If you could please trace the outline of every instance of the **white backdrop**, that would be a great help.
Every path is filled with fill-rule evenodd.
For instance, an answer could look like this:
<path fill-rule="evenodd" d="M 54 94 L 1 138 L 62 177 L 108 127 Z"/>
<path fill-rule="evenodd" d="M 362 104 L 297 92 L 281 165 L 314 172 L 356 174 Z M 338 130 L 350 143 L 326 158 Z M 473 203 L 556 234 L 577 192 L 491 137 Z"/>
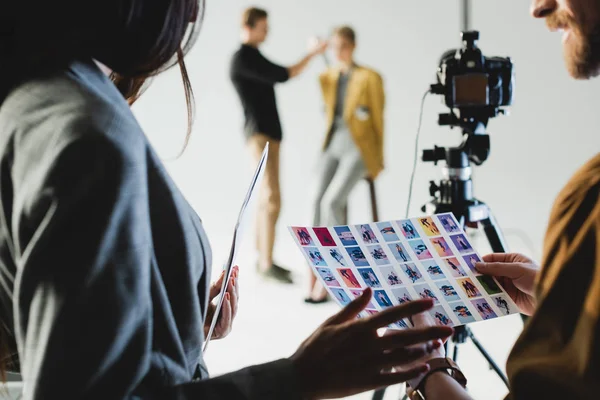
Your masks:
<path fill-rule="evenodd" d="M 226 249 L 219 238 L 229 234 L 251 169 L 241 134 L 242 116 L 237 98 L 228 78 L 228 63 L 239 42 L 239 24 L 241 9 L 253 3 L 270 11 L 271 34 L 262 51 L 273 60 L 285 64 L 295 62 L 303 54 L 308 36 L 327 34 L 334 25 L 348 22 L 358 31 L 357 60 L 382 72 L 387 94 L 386 123 L 386 170 L 377 181 L 381 219 L 399 217 L 404 211 L 420 97 L 434 79 L 435 68 L 442 52 L 459 44 L 459 1 L 437 0 L 410 1 L 384 0 L 365 2 L 360 0 L 328 1 L 265 0 L 254 3 L 241 0 L 209 1 L 204 26 L 197 44 L 187 60 L 197 99 L 198 114 L 191 142 L 184 156 L 168 163 L 169 169 L 208 227 L 218 254 Z M 474 2 L 473 27 L 481 31 L 480 46 L 486 55 L 511 56 L 516 65 L 517 81 L 514 105 L 510 115 L 492 119 L 488 127 L 493 142 L 490 160 L 475 170 L 475 194 L 490 204 L 513 246 L 520 246 L 521 238 L 510 233 L 515 229 L 523 229 L 539 249 L 552 202 L 558 191 L 575 169 L 598 150 L 599 139 L 596 130 L 600 118 L 595 102 L 599 82 L 575 82 L 568 77 L 562 63 L 560 37 L 547 32 L 543 22 L 533 20 L 528 14 L 529 1 L 523 0 Z M 307 223 L 310 214 L 309 191 L 312 181 L 312 173 L 323 136 L 323 116 L 317 76 L 324 66 L 318 58 L 301 77 L 276 88 L 285 135 L 282 158 L 283 210 L 279 230 L 284 235 L 285 225 Z M 185 109 L 178 71 L 173 70 L 156 80 L 135 110 L 160 154 L 168 161 L 177 153 L 185 132 Z M 457 144 L 460 132 L 436 126 L 437 113 L 445 111 L 440 98 L 429 97 L 426 103 L 421 144 L 425 146 Z M 421 164 L 418 168 L 412 214 L 418 213 L 418 206 L 428 200 L 428 181 L 439 177 L 438 168 Z M 369 218 L 366 188 L 362 184 L 352 196 L 352 218 L 358 221 Z M 277 254 L 282 263 L 293 249 L 288 239 L 279 243 Z"/>
<path fill-rule="evenodd" d="M 386 168 L 377 182 L 381 219 L 391 219 L 404 215 L 420 98 L 433 81 L 439 58 L 445 50 L 459 46 L 459 1 L 439 0 L 343 0 L 264 0 L 253 3 L 243 0 L 209 1 L 205 23 L 196 47 L 186 60 L 197 98 L 197 119 L 190 145 L 182 158 L 169 162 L 179 151 L 185 132 L 185 107 L 179 75 L 175 69 L 158 79 L 134 108 L 147 133 L 167 163 L 169 170 L 205 223 L 214 248 L 216 266 L 224 259 L 229 245 L 229 238 L 252 168 L 242 137 L 242 112 L 228 77 L 229 59 L 239 45 L 239 23 L 241 11 L 248 5 L 260 5 L 270 11 L 271 36 L 262 50 L 271 60 L 289 65 L 303 56 L 308 37 L 327 34 L 333 26 L 344 23 L 354 25 L 358 34 L 357 61 L 379 70 L 384 77 L 387 96 L 386 118 Z M 528 0 L 489 0 L 474 2 L 473 28 L 481 31 L 480 47 L 487 56 L 511 56 L 516 66 L 517 85 L 511 115 L 492 119 L 488 127 L 492 141 L 491 159 L 475 171 L 475 192 L 492 207 L 513 250 L 531 252 L 538 258 L 552 201 L 572 173 L 599 149 L 600 112 L 596 111 L 598 82 L 576 82 L 569 78 L 563 66 L 560 35 L 548 33 L 543 23 L 530 18 Z M 312 174 L 324 133 L 322 109 L 317 77 L 325 65 L 317 58 L 302 76 L 276 88 L 284 130 L 282 177 L 283 204 L 276 255 L 280 262 L 304 274 L 305 267 L 285 228 L 288 224 L 309 224 Z M 299 305 L 302 290 L 296 288 L 294 294 L 273 286 L 266 293 L 261 284 L 245 275 L 242 308 L 236 331 L 226 344 L 215 344 L 209 360 L 213 371 L 219 373 L 251 363 L 289 354 L 306 334 L 336 307 L 303 309 Z M 429 97 L 425 107 L 421 147 L 458 144 L 460 132 L 437 126 L 437 113 L 445 111 L 440 98 Z M 501 364 L 520 328 L 518 319 L 478 324 L 477 329 Z M 414 194 L 412 214 L 419 214 L 418 207 L 428 200 L 428 181 L 439 178 L 439 168 L 419 163 Z M 366 186 L 361 184 L 351 196 L 351 219 L 357 223 L 370 218 Z M 484 398 L 502 398 L 502 384 L 482 376 L 479 389 Z M 254 242 L 251 229 L 246 238 L 246 251 L 240 260 L 242 271 L 254 268 L 250 250 Z M 473 361 L 470 377 L 487 369 L 485 363 Z"/>

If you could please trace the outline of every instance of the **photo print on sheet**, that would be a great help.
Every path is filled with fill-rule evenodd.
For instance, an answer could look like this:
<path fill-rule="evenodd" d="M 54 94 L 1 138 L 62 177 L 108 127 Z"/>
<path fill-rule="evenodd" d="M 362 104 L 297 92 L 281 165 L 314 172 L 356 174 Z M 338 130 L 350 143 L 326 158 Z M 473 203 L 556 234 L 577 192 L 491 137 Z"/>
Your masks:
<path fill-rule="evenodd" d="M 368 246 L 368 250 L 377 265 L 385 265 L 389 264 L 389 260 L 386 253 L 380 245 L 376 245 L 374 246 Z"/>
<path fill-rule="evenodd" d="M 425 271 L 429 276 L 431 280 L 440 280 L 447 279 L 442 269 L 439 265 L 437 261 L 433 260 L 422 261 L 422 265 L 425 270 Z"/>
<path fill-rule="evenodd" d="M 329 268 L 317 267 L 316 270 L 327 286 L 337 287 L 341 287 L 340 283 L 338 281 L 335 277 L 332 272 Z"/>
<path fill-rule="evenodd" d="M 355 299 L 359 297 L 363 294 L 363 290 L 351 289 L 350 290 L 351 295 L 355 298 L 353 299 Z M 371 300 L 365 308 L 368 309 L 376 309 L 376 308 L 373 303 L 373 300 Z"/>
<path fill-rule="evenodd" d="M 479 275 L 479 272 L 476 270 L 475 265 L 477 262 L 481 262 L 481 260 L 477 254 L 470 254 L 466 255 L 461 256 L 469 268 L 475 275 Z"/>
<path fill-rule="evenodd" d="M 387 265 L 389 266 L 384 266 L 379 268 L 380 273 L 384 278 L 386 282 L 389 286 L 396 286 L 403 285 L 403 282 L 401 277 L 402 275 L 397 272 L 391 265 Z"/>
<path fill-rule="evenodd" d="M 423 276 L 415 264 L 411 263 L 407 263 L 409 264 L 404 264 L 399 267 L 402 269 L 403 273 L 405 273 L 409 280 L 409 282 L 413 284 L 418 283 L 424 282 Z"/>
<path fill-rule="evenodd" d="M 344 267 L 348 266 L 347 262 L 339 248 L 330 248 L 328 249 L 330 257 L 334 260 L 336 265 L 339 267 L 339 266 Z"/>
<path fill-rule="evenodd" d="M 363 267 L 368 266 L 370 265 L 363 252 L 361 248 L 357 246 L 355 247 L 347 247 L 345 248 L 349 256 L 353 263 L 356 267 Z"/>
<path fill-rule="evenodd" d="M 456 302 L 449 305 L 454 313 L 462 324 L 465 324 L 476 321 L 474 317 L 468 307 L 462 302 Z"/>
<path fill-rule="evenodd" d="M 319 248 L 313 247 L 306 247 L 308 248 L 303 248 L 304 251 L 308 257 L 311 263 L 311 265 L 318 267 L 319 266 L 327 266 L 327 264 Z"/>
<path fill-rule="evenodd" d="M 379 243 L 379 242 L 373 230 L 369 224 L 362 224 L 360 225 L 356 225 L 356 228 L 362 237 L 363 242 L 366 244 L 375 244 Z"/>
<path fill-rule="evenodd" d="M 458 259 L 454 258 L 449 258 L 443 260 L 447 269 L 450 273 L 451 276 L 455 278 L 462 278 L 467 276 L 467 274 L 462 267 Z"/>
<path fill-rule="evenodd" d="M 376 224 L 381 234 L 386 242 L 390 242 L 399 241 L 400 239 L 397 234 L 394 227 L 392 226 L 391 222 L 381 222 Z"/>
<path fill-rule="evenodd" d="M 397 302 L 401 305 L 405 303 L 413 300 L 412 296 L 410 295 L 408 291 L 405 287 L 400 287 L 402 288 L 395 288 L 391 290 L 392 294 Z"/>
<path fill-rule="evenodd" d="M 457 249 L 461 254 L 465 254 L 474 252 L 473 248 L 464 234 L 457 234 L 459 235 L 454 235 L 450 236 L 451 239 Z"/>
<path fill-rule="evenodd" d="M 499 294 L 503 292 L 502 290 L 493 277 L 485 275 L 481 275 L 476 277 L 479 282 L 484 289 L 487 293 L 487 294 L 492 295 Z"/>
<path fill-rule="evenodd" d="M 324 227 L 314 227 L 313 230 L 317 238 L 322 246 L 327 247 L 332 247 L 336 246 L 336 243 L 328 228 Z"/>
<path fill-rule="evenodd" d="M 342 269 L 338 269 L 338 272 L 345 284 L 350 288 L 360 288 L 362 287 L 358 279 L 355 275 L 352 269 L 348 268 L 340 268 Z"/>
<path fill-rule="evenodd" d="M 431 316 L 439 326 L 447 326 L 451 327 L 455 325 L 452 321 L 452 320 L 448 314 L 442 306 L 434 306 L 429 312 Z"/>
<path fill-rule="evenodd" d="M 442 294 L 443 298 L 448 302 L 457 301 L 461 299 L 458 293 L 453 284 L 448 281 L 440 281 L 435 283 L 437 287 Z"/>
<path fill-rule="evenodd" d="M 484 320 L 495 318 L 498 316 L 485 298 L 481 298 L 483 299 L 479 299 L 473 300 L 471 302 L 475 309 L 476 308 L 479 313 Z"/>
<path fill-rule="evenodd" d="M 438 297 L 429 285 L 429 284 L 425 283 L 425 284 L 416 285 L 415 284 L 414 289 L 421 298 L 426 299 L 432 299 L 436 305 L 440 303 Z"/>
<path fill-rule="evenodd" d="M 386 308 L 394 306 L 393 305 L 385 290 L 375 290 L 373 296 L 376 302 L 383 308 Z"/>
<path fill-rule="evenodd" d="M 396 221 L 396 222 L 400 228 L 403 235 L 406 239 L 410 240 L 420 238 L 420 236 L 413 223 L 409 220 L 398 220 L 400 221 Z"/>
<path fill-rule="evenodd" d="M 409 254 L 406 250 L 405 246 L 401 243 L 397 242 L 399 243 L 392 243 L 388 244 L 388 246 L 395 258 L 398 262 L 403 263 L 407 262 L 412 261 Z"/>
<path fill-rule="evenodd" d="M 478 288 L 474 285 L 473 281 L 469 278 L 466 278 L 462 279 L 457 279 L 457 283 L 458 285 L 469 298 L 472 298 L 481 297 L 482 295 Z"/>
<path fill-rule="evenodd" d="M 431 238 L 430 241 L 431 244 L 434 249 L 440 257 L 447 257 L 454 256 L 454 255 L 449 245 L 443 237 L 438 237 L 436 238 Z"/>
<path fill-rule="evenodd" d="M 513 310 L 512 307 L 511 302 L 507 300 L 507 296 L 504 294 L 503 295 L 493 296 L 491 297 L 494 303 L 501 312 L 505 316 L 517 311 L 518 310 Z"/>
<path fill-rule="evenodd" d="M 313 246 L 315 245 L 313 240 L 307 228 L 303 227 L 292 227 L 292 229 L 297 239 L 301 246 Z"/>
<path fill-rule="evenodd" d="M 418 218 L 418 221 L 426 235 L 429 236 L 438 236 L 442 234 L 436 224 L 431 217 L 420 217 L 422 218 Z"/>
<path fill-rule="evenodd" d="M 358 272 L 365 283 L 368 287 L 375 288 L 380 288 L 382 287 L 380 282 L 377 276 L 372 268 L 358 268 Z"/>
<path fill-rule="evenodd" d="M 330 289 L 332 293 L 332 297 L 339 303 L 343 306 L 347 305 L 352 301 L 349 296 L 344 289 L 338 288 L 330 288 Z"/>
<path fill-rule="evenodd" d="M 412 249 L 419 260 L 425 260 L 432 259 L 433 257 L 430 251 L 423 241 L 421 240 L 411 240 L 413 241 L 409 241 L 409 244 Z"/>
<path fill-rule="evenodd" d="M 334 229 L 337 235 L 343 246 L 357 246 L 358 244 L 352 232 L 348 226 L 337 226 L 339 227 L 334 227 Z"/>
<path fill-rule="evenodd" d="M 449 234 L 458 233 L 456 232 L 461 232 L 461 229 L 457 222 L 452 214 L 442 214 L 437 217 L 441 224 L 441 225 L 445 231 Z"/>

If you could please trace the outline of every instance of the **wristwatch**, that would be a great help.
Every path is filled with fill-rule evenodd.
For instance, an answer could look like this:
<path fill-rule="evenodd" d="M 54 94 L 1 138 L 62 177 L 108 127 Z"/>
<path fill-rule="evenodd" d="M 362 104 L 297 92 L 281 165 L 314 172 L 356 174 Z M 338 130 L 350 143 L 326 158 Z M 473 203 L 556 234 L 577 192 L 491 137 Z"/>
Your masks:
<path fill-rule="evenodd" d="M 432 373 L 441 371 L 445 372 L 458 382 L 461 386 L 466 387 L 467 383 L 467 379 L 466 378 L 456 363 L 451 358 L 436 358 L 428 361 L 427 363 L 430 368 L 428 372 L 414 382 L 414 390 L 410 397 L 413 400 L 424 400 L 426 399 L 424 391 L 425 383 L 427 379 Z"/>

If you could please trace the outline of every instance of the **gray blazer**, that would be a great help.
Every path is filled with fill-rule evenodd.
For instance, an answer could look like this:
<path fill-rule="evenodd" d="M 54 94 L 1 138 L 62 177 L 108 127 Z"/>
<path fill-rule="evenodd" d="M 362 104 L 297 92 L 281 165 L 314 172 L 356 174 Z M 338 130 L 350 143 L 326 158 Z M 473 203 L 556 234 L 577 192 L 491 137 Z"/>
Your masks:
<path fill-rule="evenodd" d="M 212 255 L 199 218 L 173 183 L 120 93 L 92 61 L 74 63 L 68 70 L 18 86 L 0 104 L 0 319 L 14 335 L 9 339 L 24 380 L 24 399 L 292 399 L 300 397 L 291 364 L 287 359 L 253 367 L 210 380 L 201 353 Z"/>

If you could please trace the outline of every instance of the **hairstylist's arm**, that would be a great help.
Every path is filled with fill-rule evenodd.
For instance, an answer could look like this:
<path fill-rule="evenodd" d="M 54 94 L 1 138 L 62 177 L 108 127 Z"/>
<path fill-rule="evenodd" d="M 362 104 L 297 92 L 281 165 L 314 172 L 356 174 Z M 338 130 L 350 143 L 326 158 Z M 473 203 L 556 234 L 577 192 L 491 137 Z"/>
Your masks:
<path fill-rule="evenodd" d="M 318 55 L 323 54 L 326 50 L 328 45 L 328 41 L 320 41 L 319 40 L 312 42 L 309 46 L 309 53 L 298 62 L 288 68 L 289 77 L 293 78 L 301 74 L 305 69 L 313 58 Z"/>
<path fill-rule="evenodd" d="M 529 315 L 533 314 L 536 306 L 535 293 L 535 281 L 539 268 L 534 261 L 523 255 L 519 254 L 510 254 L 498 253 L 484 256 L 482 263 L 477 263 L 476 268 L 480 273 L 496 277 L 523 314 Z"/>

